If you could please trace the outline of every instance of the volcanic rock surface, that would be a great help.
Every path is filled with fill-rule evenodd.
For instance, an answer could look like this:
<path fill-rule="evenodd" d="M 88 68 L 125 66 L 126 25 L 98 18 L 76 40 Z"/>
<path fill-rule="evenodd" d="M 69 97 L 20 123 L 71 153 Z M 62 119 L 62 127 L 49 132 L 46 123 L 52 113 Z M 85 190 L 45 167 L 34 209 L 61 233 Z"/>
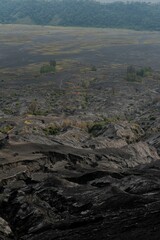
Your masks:
<path fill-rule="evenodd" d="M 9 131 L 7 135 L 1 133 L 0 172 L 0 217 L 0 233 L 1 239 L 12 240 L 10 239 L 33 240 L 42 239 L 46 240 L 59 239 L 99 239 L 100 235 L 102 239 L 159 239 L 160 233 L 160 158 L 158 154 L 160 143 L 159 133 L 149 135 L 150 127 L 142 128 L 141 118 L 138 119 L 136 124 L 132 122 L 122 121 L 114 123 L 107 123 L 101 128 L 96 125 L 91 128 L 90 133 L 75 127 L 69 128 L 52 137 L 46 136 L 43 140 L 45 144 L 40 143 L 43 136 L 42 131 L 35 134 L 25 134 L 24 140 L 22 128 L 25 126 L 19 123 L 13 117 L 12 122 L 13 128 Z M 39 124 L 41 117 L 29 117 L 29 119 L 21 119 L 21 123 L 26 121 Z"/>
<path fill-rule="evenodd" d="M 160 240 L 160 235 L 160 91 L 160 81 L 159 62 L 160 38 L 158 32 L 135 32 L 124 30 L 112 30 L 70 29 L 45 27 L 9 26 L 0 27 L 0 48 L 1 52 L 0 63 L 0 195 L 0 239 L 5 240 L 137 240 Z M 126 78 L 128 64 L 134 65 L 141 74 L 149 64 L 153 69 L 149 74 L 131 81 Z M 56 57 L 56 72 L 52 73 L 40 74 L 40 68 Z"/>

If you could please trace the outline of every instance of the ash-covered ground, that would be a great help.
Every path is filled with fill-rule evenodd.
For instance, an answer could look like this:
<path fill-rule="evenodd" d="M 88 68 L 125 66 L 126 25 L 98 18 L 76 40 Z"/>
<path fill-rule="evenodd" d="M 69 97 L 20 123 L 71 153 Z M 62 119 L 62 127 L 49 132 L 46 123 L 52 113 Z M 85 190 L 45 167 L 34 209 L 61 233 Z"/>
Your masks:
<path fill-rule="evenodd" d="M 159 67 L 160 37 L 159 32 L 139 32 L 124 30 L 42 27 L 14 25 L 0 25 L 0 107 L 0 239 L 7 240 L 34 240 L 41 239 L 46 240 L 97 239 L 118 240 L 122 239 L 153 240 L 159 240 L 160 234 L 160 75 Z M 56 59 L 55 72 L 42 73 L 41 68 L 49 64 Z M 132 81 L 126 71 L 130 66 L 143 76 L 137 75 Z M 146 67 L 150 67 L 150 72 L 145 72 Z"/>

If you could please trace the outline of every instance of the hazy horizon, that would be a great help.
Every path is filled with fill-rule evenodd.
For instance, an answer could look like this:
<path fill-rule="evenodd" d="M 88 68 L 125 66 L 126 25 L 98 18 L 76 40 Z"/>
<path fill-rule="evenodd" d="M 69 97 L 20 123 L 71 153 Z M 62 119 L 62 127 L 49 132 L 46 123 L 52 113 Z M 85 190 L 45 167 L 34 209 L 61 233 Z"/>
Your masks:
<path fill-rule="evenodd" d="M 154 3 L 160 3 L 160 0 L 128 0 L 130 1 L 126 0 L 96 0 L 94 1 L 106 3 L 119 2 L 139 2 Z"/>

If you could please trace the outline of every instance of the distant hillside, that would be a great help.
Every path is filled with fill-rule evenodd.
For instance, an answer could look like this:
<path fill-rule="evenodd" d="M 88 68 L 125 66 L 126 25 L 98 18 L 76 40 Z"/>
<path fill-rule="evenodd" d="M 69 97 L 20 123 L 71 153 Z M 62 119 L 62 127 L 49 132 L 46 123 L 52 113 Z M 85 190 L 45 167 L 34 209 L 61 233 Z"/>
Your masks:
<path fill-rule="evenodd" d="M 118 2 L 112 3 L 102 3 L 90 0 L 23 0 L 0 0 L 0 23 L 18 23 L 29 24 L 52 25 L 72 26 L 99 27 L 122 28 L 127 28 L 141 30 L 160 30 L 160 4 L 155 4 L 135 2 L 129 3 Z"/>

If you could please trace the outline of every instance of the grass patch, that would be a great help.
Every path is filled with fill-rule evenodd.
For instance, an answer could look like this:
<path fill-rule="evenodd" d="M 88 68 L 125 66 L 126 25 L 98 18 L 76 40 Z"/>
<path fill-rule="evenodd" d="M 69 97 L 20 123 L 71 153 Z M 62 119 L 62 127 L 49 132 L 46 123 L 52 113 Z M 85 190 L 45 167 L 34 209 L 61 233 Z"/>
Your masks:
<path fill-rule="evenodd" d="M 54 67 L 56 66 L 52 66 L 48 64 L 44 65 L 40 68 L 40 72 L 41 74 L 50 73 L 55 73 L 56 68 Z"/>

